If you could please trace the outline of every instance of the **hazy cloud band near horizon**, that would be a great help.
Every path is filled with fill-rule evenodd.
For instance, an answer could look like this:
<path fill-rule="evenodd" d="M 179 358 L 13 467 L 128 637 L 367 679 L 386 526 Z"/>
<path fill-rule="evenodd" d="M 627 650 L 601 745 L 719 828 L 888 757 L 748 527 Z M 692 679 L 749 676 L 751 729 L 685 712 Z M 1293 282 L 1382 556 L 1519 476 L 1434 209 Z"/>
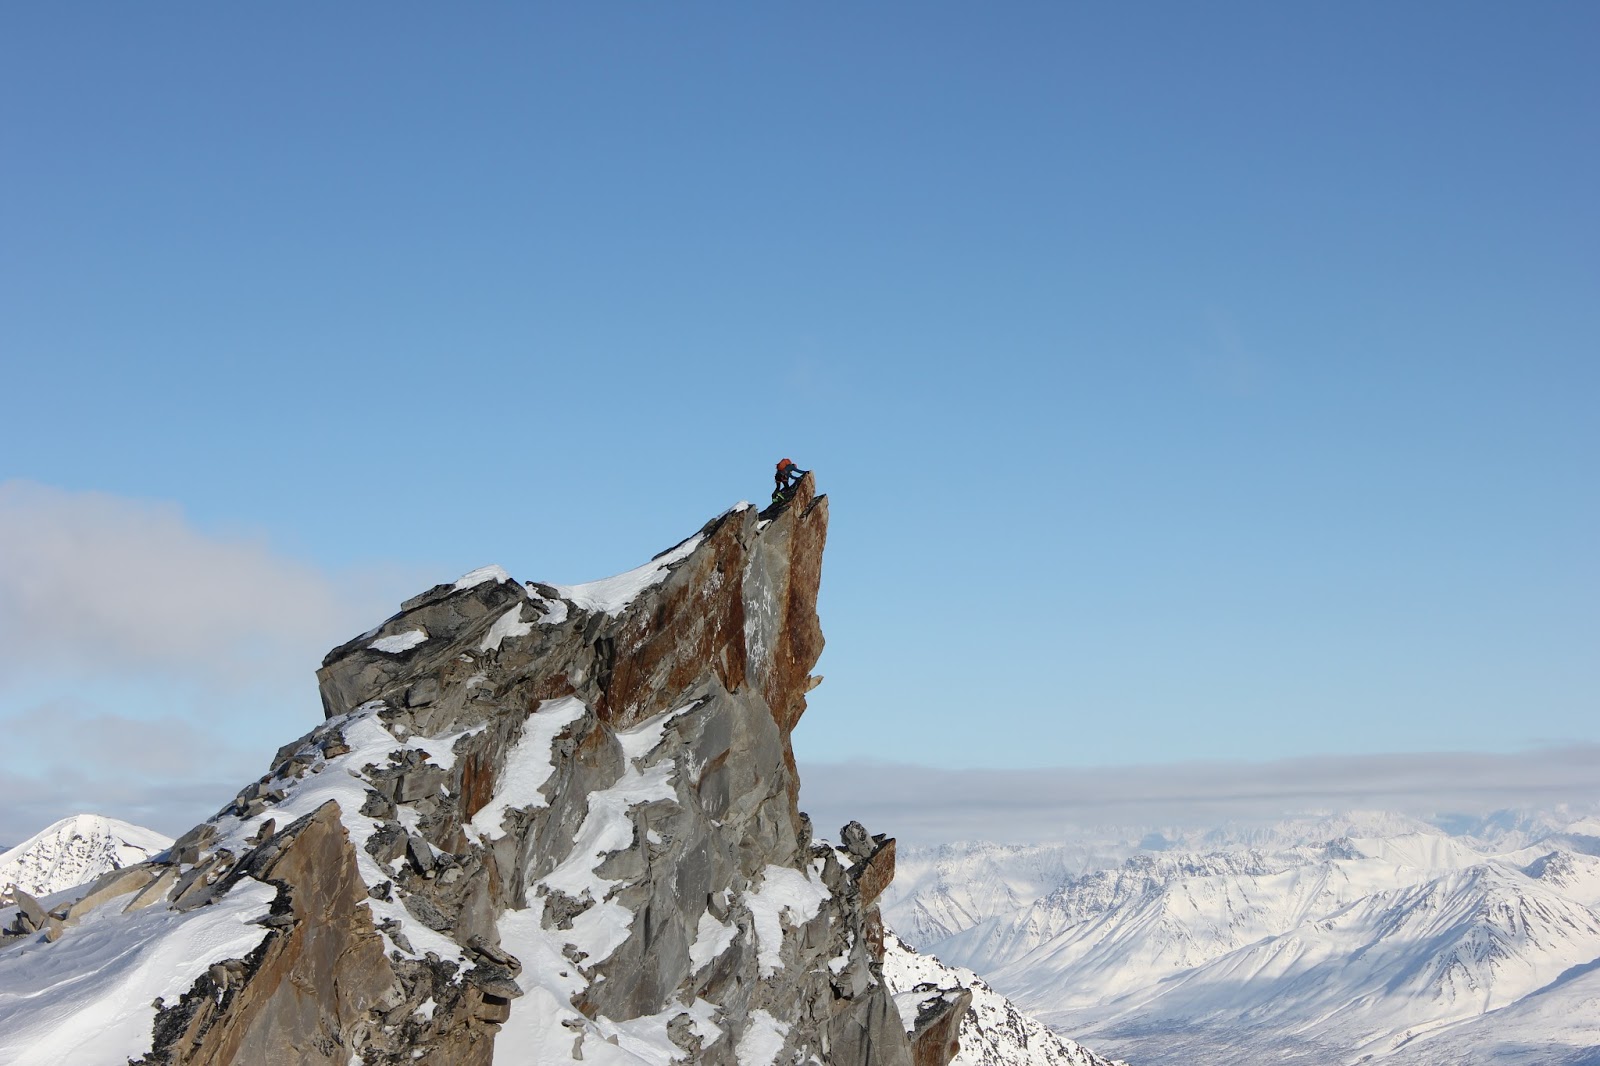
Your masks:
<path fill-rule="evenodd" d="M 818 834 L 829 836 L 851 818 L 917 845 L 976 839 L 1018 843 L 1067 839 L 1079 831 L 1108 827 L 1189 828 L 1354 810 L 1384 810 L 1424 817 L 1458 814 L 1481 815 L 1508 808 L 1546 808 L 1600 803 L 1600 745 L 1576 744 L 1506 754 L 1453 752 L 1311 756 L 1260 762 L 1199 761 L 1167 764 L 1036 769 L 946 769 L 879 762 L 801 763 L 801 805 L 812 817 Z"/>

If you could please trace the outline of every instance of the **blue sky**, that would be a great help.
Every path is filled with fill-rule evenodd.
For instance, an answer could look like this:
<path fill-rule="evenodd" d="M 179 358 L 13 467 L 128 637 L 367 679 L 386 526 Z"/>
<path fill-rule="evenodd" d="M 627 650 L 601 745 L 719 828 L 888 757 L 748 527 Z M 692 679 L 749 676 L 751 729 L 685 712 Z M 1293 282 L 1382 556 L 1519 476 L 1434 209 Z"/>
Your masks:
<path fill-rule="evenodd" d="M 578 582 L 632 567 L 738 499 L 763 497 L 778 455 L 815 468 L 834 509 L 823 605 L 827 679 L 795 741 L 803 762 L 870 757 L 949 768 L 1083 766 L 1443 750 L 1498 752 L 1599 740 L 1600 208 L 1598 13 L 1592 5 L 1119 5 L 1104 3 L 811 8 L 344 5 L 11 8 L 0 17 L 0 365 L 9 401 L 0 428 L 0 555 L 0 718 L 19 729 L 48 718 L 118 737 L 153 719 L 256 772 L 277 745 L 315 724 L 315 658 L 426 585 L 495 560 L 527 579 Z M 0 762 L 14 790 L 39 785 L 36 753 Z"/>

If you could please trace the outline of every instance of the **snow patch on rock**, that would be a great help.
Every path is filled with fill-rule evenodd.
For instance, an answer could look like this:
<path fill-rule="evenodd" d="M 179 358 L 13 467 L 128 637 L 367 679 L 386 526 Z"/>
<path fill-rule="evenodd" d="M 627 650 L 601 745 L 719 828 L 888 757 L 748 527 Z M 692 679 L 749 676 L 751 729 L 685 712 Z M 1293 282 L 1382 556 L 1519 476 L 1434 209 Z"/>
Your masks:
<path fill-rule="evenodd" d="M 469 828 L 489 841 L 505 836 L 504 815 L 512 809 L 548 806 L 548 801 L 541 790 L 554 772 L 553 743 L 562 732 L 588 712 L 582 701 L 572 697 L 543 702 L 525 722 L 522 737 L 509 753 L 494 796 L 471 820 Z"/>
<path fill-rule="evenodd" d="M 758 1009 L 751 1011 L 746 1029 L 737 1046 L 736 1051 L 739 1066 L 773 1066 L 787 1039 L 790 1026 L 779 1021 L 767 1011 Z"/>
<path fill-rule="evenodd" d="M 510 574 L 500 566 L 493 564 L 473 570 L 464 575 L 454 583 L 454 587 L 457 591 L 472 588 L 491 581 L 502 583 L 513 581 Z"/>
<path fill-rule="evenodd" d="M 498 650 L 506 637 L 519 637 L 531 634 L 535 623 L 521 621 L 524 604 L 518 603 L 499 617 L 493 624 L 479 646 L 479 650 Z"/>
<path fill-rule="evenodd" d="M 426 642 L 430 638 L 425 629 L 419 628 L 377 639 L 368 645 L 369 649 L 389 654 L 403 654 Z"/>
<path fill-rule="evenodd" d="M 802 925 L 815 917 L 830 894 L 824 885 L 811 879 L 805 871 L 769 864 L 765 869 L 760 887 L 745 893 L 744 900 L 753 915 L 760 974 L 763 978 L 770 977 L 781 965 L 781 951 L 784 937 L 783 925 L 786 918 L 791 925 Z"/>

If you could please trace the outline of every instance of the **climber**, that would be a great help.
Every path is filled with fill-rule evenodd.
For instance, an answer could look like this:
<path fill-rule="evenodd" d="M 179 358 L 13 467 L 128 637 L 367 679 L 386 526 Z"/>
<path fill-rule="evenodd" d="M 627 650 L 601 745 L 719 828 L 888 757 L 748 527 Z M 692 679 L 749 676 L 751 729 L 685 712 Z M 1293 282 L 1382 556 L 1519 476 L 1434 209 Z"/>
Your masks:
<path fill-rule="evenodd" d="M 777 463 L 775 475 L 775 489 L 773 495 L 774 502 L 784 499 L 799 481 L 808 471 L 802 470 L 795 465 L 791 459 L 783 458 Z"/>

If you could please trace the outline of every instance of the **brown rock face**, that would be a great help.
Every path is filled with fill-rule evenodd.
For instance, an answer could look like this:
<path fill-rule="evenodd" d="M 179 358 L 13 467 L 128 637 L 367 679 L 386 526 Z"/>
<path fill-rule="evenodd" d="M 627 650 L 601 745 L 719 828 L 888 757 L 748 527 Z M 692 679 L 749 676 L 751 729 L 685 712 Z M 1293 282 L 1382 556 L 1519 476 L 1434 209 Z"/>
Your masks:
<path fill-rule="evenodd" d="M 869 857 L 863 860 L 855 874 L 863 904 L 874 902 L 892 883 L 895 870 L 895 839 L 889 838 L 877 847 Z"/>
<path fill-rule="evenodd" d="M 277 753 L 273 769 L 141 875 L 104 890 L 190 913 L 250 880 L 277 887 L 264 941 L 245 959 L 217 960 L 179 1003 L 162 1006 L 146 1065 L 305 1063 L 376 1066 L 586 1061 L 738 1065 L 740 1044 L 776 1049 L 774 1061 L 884 1066 L 945 1062 L 954 1047 L 936 1018 L 909 1038 L 882 977 L 884 933 L 876 901 L 893 876 L 894 843 L 852 823 L 849 851 L 816 842 L 796 802 L 799 784 L 789 737 L 803 715 L 824 639 L 815 613 L 829 509 L 807 474 L 788 502 L 761 512 L 743 505 L 633 574 L 573 589 L 516 582 L 492 568 L 412 598 L 385 625 L 330 652 L 318 673 L 326 721 Z"/>
<path fill-rule="evenodd" d="M 232 876 L 234 882 L 245 875 L 280 887 L 274 910 L 284 910 L 283 923 L 239 968 L 217 967 L 159 1021 L 154 1048 L 143 1062 L 168 1064 L 257 1063 L 266 1066 L 321 1063 L 344 1065 L 350 1061 L 343 1035 L 398 999 L 398 986 L 366 907 L 367 889 L 359 875 L 355 856 L 335 806 L 329 803 L 246 856 Z"/>
<path fill-rule="evenodd" d="M 744 613 L 741 599 L 744 524 L 731 515 L 712 523 L 699 547 L 664 584 L 652 611 L 628 613 L 612 635 L 602 637 L 605 668 L 596 708 L 602 719 L 615 729 L 623 730 L 672 708 L 668 704 L 690 688 L 708 671 L 730 692 L 745 685 Z"/>
<path fill-rule="evenodd" d="M 971 991 L 962 990 L 935 1005 L 918 1017 L 912 1036 L 912 1057 L 914 1066 L 946 1066 L 960 1051 L 960 1031 L 963 1020 L 972 1004 Z"/>
<path fill-rule="evenodd" d="M 786 739 L 804 712 L 809 673 L 822 653 L 824 641 L 816 611 L 828 514 L 826 497 L 815 497 L 813 476 L 807 473 L 797 486 L 793 498 L 770 520 L 758 519 L 747 510 L 724 515 L 702 531 L 703 542 L 663 585 L 650 610 L 628 612 L 604 651 L 611 661 L 598 706 L 606 722 L 619 730 L 672 708 L 671 703 L 710 671 L 728 692 L 743 689 L 748 669 Z M 769 521 L 759 538 L 753 526 Z"/>

